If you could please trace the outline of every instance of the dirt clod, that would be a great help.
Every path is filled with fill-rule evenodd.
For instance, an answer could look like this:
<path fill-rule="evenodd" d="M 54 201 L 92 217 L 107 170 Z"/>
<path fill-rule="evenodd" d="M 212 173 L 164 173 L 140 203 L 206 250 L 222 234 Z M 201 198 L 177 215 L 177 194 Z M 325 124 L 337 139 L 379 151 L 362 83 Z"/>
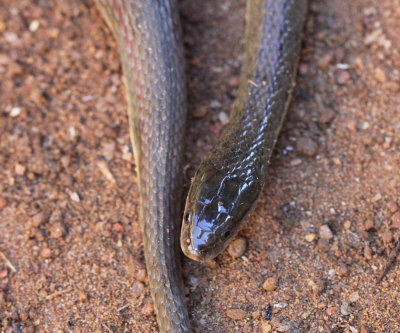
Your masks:
<path fill-rule="evenodd" d="M 276 290 L 276 289 L 278 286 L 278 280 L 274 277 L 270 277 L 264 281 L 263 286 L 262 284 L 263 289 L 270 292 Z"/>
<path fill-rule="evenodd" d="M 331 230 L 328 225 L 322 225 L 319 229 L 319 237 L 322 239 L 329 240 L 333 238 L 333 234 Z"/>
<path fill-rule="evenodd" d="M 149 301 L 146 301 L 142 308 L 141 312 L 143 315 L 148 317 L 153 315 L 154 313 L 154 306 L 151 300 L 147 300 Z"/>
<path fill-rule="evenodd" d="M 310 138 L 306 137 L 302 137 L 298 139 L 297 144 L 297 151 L 301 154 L 308 157 L 313 157 L 316 155 L 318 147 L 317 143 Z"/>
<path fill-rule="evenodd" d="M 246 240 L 243 238 L 239 237 L 232 242 L 231 243 L 228 248 L 228 252 L 231 256 L 233 258 L 237 258 L 242 256 L 246 250 L 247 244 Z"/>
<path fill-rule="evenodd" d="M 227 312 L 227 316 L 232 319 L 235 320 L 240 320 L 244 319 L 247 315 L 247 312 L 243 310 L 239 309 L 228 309 Z"/>

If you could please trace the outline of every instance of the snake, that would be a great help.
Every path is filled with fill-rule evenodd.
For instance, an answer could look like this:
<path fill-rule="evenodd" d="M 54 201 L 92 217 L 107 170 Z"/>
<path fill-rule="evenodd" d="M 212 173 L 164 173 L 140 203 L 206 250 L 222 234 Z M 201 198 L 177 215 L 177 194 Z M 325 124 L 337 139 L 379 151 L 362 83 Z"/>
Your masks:
<path fill-rule="evenodd" d="M 214 147 L 200 164 L 191 183 L 183 215 L 180 209 L 183 174 L 182 170 L 183 142 L 187 109 L 183 44 L 178 7 L 175 0 L 95 0 L 98 8 L 117 41 L 126 90 L 129 127 L 139 185 L 139 219 L 141 224 L 144 254 L 150 289 L 159 328 L 162 333 L 192 332 L 186 302 L 181 271 L 179 242 L 184 255 L 198 261 L 207 261 L 221 253 L 237 233 L 256 203 L 267 177 L 267 167 L 288 106 L 294 84 L 308 0 L 248 0 L 246 7 L 245 50 L 239 89 L 229 122 Z"/>
<path fill-rule="evenodd" d="M 301 44 L 301 39 L 307 6 L 307 0 L 251 0 L 247 2 L 246 15 L 245 54 L 238 92 L 231 114 L 230 122 L 221 135 L 213 149 L 206 156 L 196 172 L 190 188 L 186 203 L 181 232 L 181 247 L 186 256 L 198 261 L 206 261 L 214 258 L 225 249 L 244 224 L 254 207 L 267 179 L 269 161 L 289 104 L 291 93 L 293 89 Z"/>

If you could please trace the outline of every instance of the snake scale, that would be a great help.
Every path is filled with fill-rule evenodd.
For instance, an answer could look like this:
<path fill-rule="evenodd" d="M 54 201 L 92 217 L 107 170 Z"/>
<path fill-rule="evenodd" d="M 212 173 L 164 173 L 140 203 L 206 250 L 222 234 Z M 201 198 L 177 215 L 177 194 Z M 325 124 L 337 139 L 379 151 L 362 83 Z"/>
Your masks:
<path fill-rule="evenodd" d="M 150 287 L 160 331 L 168 333 L 191 332 L 179 261 L 179 231 L 181 215 L 180 209 L 182 146 L 186 114 L 186 99 L 183 52 L 178 10 L 175 0 L 96 0 L 97 5 L 117 40 L 127 92 L 129 124 L 139 179 L 140 203 L 140 218 L 143 236 L 144 252 Z M 267 166 L 288 105 L 294 81 L 307 5 L 307 0 L 247 0 L 246 13 L 245 53 L 240 86 L 230 121 L 214 148 L 200 165 L 189 191 L 182 225 L 181 244 L 183 252 L 192 259 L 203 261 L 214 257 L 223 250 L 238 231 L 256 202 L 266 180 Z"/>

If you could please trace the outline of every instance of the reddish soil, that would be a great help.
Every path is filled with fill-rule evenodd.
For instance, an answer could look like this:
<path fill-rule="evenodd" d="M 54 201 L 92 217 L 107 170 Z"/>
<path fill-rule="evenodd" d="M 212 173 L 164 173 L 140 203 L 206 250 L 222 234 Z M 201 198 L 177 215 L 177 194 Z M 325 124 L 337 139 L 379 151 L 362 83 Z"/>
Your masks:
<path fill-rule="evenodd" d="M 294 98 L 272 160 L 268 183 L 253 215 L 239 236 L 247 241 L 245 252 L 236 260 L 226 251 L 218 257 L 213 268 L 186 259 L 183 263 L 191 322 L 196 332 L 400 332 L 400 268 L 394 252 L 400 229 L 400 41 L 400 0 L 353 0 L 311 1 Z M 3 0 L 0 6 L 0 223 L 0 332 L 158 332 L 145 274 L 140 229 L 137 219 L 138 201 L 134 159 L 131 153 L 121 69 L 115 41 L 91 1 Z M 189 97 L 185 178 L 187 183 L 203 155 L 214 143 L 225 123 L 235 96 L 243 51 L 244 1 L 199 1 L 181 0 L 180 4 L 184 29 Z M 394 259 L 386 275 L 376 283 L 390 256 Z"/>

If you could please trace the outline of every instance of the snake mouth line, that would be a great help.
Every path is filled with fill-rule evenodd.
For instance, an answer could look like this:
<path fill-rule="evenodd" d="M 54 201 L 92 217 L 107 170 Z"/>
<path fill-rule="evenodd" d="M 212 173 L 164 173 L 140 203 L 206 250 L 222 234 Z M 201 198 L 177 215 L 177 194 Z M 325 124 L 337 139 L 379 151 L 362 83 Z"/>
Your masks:
<path fill-rule="evenodd" d="M 200 252 L 194 249 L 189 238 L 186 238 L 186 242 L 185 246 L 182 246 L 182 250 L 185 255 L 186 256 L 191 259 L 197 261 L 204 261 L 204 259 Z"/>

